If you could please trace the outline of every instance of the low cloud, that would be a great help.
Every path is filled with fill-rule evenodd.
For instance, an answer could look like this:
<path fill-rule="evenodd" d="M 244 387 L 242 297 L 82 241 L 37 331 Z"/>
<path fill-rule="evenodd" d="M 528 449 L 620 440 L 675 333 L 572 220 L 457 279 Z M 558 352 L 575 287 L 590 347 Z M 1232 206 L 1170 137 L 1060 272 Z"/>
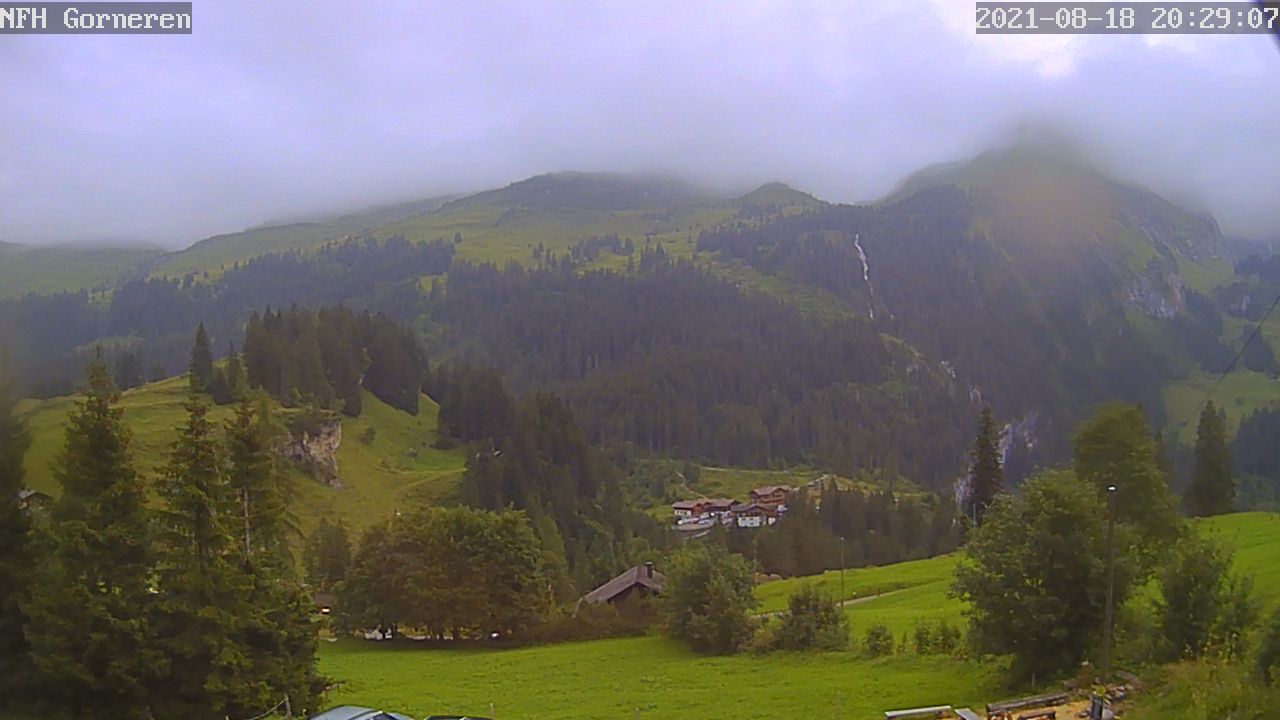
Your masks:
<path fill-rule="evenodd" d="M 35 242 L 106 239 L 179 245 L 274 218 L 344 210 L 367 204 L 498 185 L 541 172 L 567 169 L 671 172 L 730 189 L 778 178 L 833 201 L 873 200 L 922 165 L 965 158 L 1004 138 L 1021 123 L 1049 121 L 1077 138 L 1115 174 L 1210 209 L 1228 232 L 1252 236 L 1280 236 L 1280 217 L 1270 209 L 1279 188 L 1280 51 L 1264 35 L 1180 38 L 975 36 L 972 1 L 533 4 L 529 3 L 268 3 L 223 1 L 196 4 L 193 36 L 9 36 L 0 48 L 0 240 Z"/>

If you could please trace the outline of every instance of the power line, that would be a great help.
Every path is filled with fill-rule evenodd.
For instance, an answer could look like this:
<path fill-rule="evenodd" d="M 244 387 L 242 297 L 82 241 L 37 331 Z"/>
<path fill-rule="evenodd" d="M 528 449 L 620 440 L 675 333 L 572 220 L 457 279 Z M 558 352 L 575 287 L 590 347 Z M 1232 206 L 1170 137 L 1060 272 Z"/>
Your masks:
<path fill-rule="evenodd" d="M 1271 314 L 1280 303 L 1280 294 L 1278 294 L 1266 311 L 1258 321 L 1249 337 L 1245 340 L 1227 368 L 1222 372 L 1206 394 L 1193 417 L 1198 417 L 1215 392 L 1228 374 L 1232 371 L 1252 341 L 1259 335 L 1263 326 Z M 1183 426 L 1190 422 L 1190 418 L 1183 421 Z"/>

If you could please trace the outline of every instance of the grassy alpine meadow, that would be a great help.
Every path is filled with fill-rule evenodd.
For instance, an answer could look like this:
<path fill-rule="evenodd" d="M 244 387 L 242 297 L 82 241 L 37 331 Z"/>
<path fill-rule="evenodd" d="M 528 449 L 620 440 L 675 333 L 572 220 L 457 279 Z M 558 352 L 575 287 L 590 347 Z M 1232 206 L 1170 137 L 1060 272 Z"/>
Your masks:
<path fill-rule="evenodd" d="M 743 718 L 811 717 L 870 718 L 892 708 L 936 704 L 977 704 L 998 693 L 1000 668 L 943 657 L 898 656 L 871 660 L 855 652 L 716 656 L 697 656 L 678 643 L 658 636 L 585 642 L 516 649 L 433 649 L 408 640 L 389 644 L 356 640 L 321 644 L 321 671 L 340 684 L 326 699 L 328 705 L 355 704 L 402 712 L 418 717 L 434 713 L 473 713 L 505 720 L 541 718 L 573 719 L 650 717 Z"/>
<path fill-rule="evenodd" d="M 1205 534 L 1220 541 L 1233 551 L 1233 571 L 1252 577 L 1254 581 L 1254 593 L 1267 610 L 1275 609 L 1280 598 L 1280 565 L 1275 560 L 1280 557 L 1280 513 L 1266 512 L 1247 512 L 1220 516 L 1199 520 L 1197 524 Z"/>
<path fill-rule="evenodd" d="M 294 499 L 290 508 L 306 533 L 323 517 L 341 520 L 356 532 L 387 518 L 402 507 L 439 502 L 452 494 L 466 466 L 462 450 L 442 451 L 434 447 L 438 406 L 426 396 L 420 397 L 420 411 L 416 417 L 394 409 L 365 392 L 361 417 L 342 417 L 343 438 L 336 454 L 341 487 L 330 487 L 292 469 L 289 473 Z M 185 375 L 122 392 L 123 419 L 132 432 L 135 467 L 147 477 L 154 477 L 165 462 L 167 449 L 186 420 L 185 403 L 189 396 L 188 380 Z M 28 487 L 56 496 L 58 489 L 50 466 L 63 445 L 63 425 L 77 398 L 73 396 L 40 401 L 22 401 L 17 412 L 28 421 L 33 441 L 26 457 Z M 233 406 L 212 406 L 210 416 L 217 423 L 232 417 Z"/>
<path fill-rule="evenodd" d="M 1280 383 L 1263 373 L 1245 370 L 1236 370 L 1226 375 L 1213 393 L 1217 405 L 1226 415 L 1228 437 L 1233 436 L 1244 417 L 1258 410 L 1280 401 Z M 1196 438 L 1198 412 L 1205 396 L 1218 380 L 1218 375 L 1196 372 L 1186 379 L 1170 383 L 1165 388 L 1163 393 L 1169 424 L 1166 428 L 1166 437 L 1174 437 L 1179 441 L 1193 446 Z"/>

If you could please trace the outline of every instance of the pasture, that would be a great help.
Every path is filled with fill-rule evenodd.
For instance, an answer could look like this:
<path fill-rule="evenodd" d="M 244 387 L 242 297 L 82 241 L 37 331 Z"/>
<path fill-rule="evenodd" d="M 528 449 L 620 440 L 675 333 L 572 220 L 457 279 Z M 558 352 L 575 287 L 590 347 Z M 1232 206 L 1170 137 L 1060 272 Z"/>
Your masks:
<path fill-rule="evenodd" d="M 432 713 L 476 713 L 504 720 L 531 718 L 775 718 L 779 717 L 870 718 L 888 708 L 936 702 L 977 703 L 997 692 L 1000 668 L 940 657 L 898 656 L 871 660 L 853 652 L 752 655 L 709 657 L 695 655 L 677 643 L 656 636 L 575 643 L 508 650 L 426 648 L 409 641 L 386 644 L 352 640 L 321 644 L 321 671 L 342 683 L 327 700 L 329 704 L 360 704 L 401 711 L 419 717 Z"/>
<path fill-rule="evenodd" d="M 420 412 L 416 417 L 392 408 L 365 392 L 361 417 L 342 418 L 343 438 L 336 455 L 342 488 L 332 488 L 291 469 L 292 510 L 307 532 L 323 517 L 341 519 L 356 532 L 391 516 L 398 508 L 440 502 L 453 494 L 466 463 L 461 450 L 442 451 L 435 448 L 437 405 L 424 395 L 420 399 Z M 122 393 L 123 420 L 133 433 L 134 462 L 139 472 L 153 479 L 165 461 L 165 455 L 186 417 L 184 406 L 189 394 L 185 375 L 133 389 Z M 56 496 L 57 488 L 51 465 L 63 443 L 63 422 L 77 399 L 65 397 L 41 401 L 23 400 L 17 411 L 28 421 L 33 441 L 26 457 L 27 486 Z M 209 416 L 217 423 L 232 416 L 232 407 L 213 407 Z"/>

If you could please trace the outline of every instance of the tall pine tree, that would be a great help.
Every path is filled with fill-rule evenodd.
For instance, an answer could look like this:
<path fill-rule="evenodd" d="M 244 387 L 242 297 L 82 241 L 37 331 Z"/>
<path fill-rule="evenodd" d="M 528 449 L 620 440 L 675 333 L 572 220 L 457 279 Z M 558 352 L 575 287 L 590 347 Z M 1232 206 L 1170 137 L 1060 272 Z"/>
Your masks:
<path fill-rule="evenodd" d="M 24 424 L 13 415 L 13 399 L 0 376 L 0 707 L 17 706 L 31 692 L 33 681 L 28 645 L 23 630 L 27 618 L 21 607 L 28 599 L 33 568 L 31 544 L 31 524 L 29 514 L 20 505 L 19 493 L 24 487 L 24 455 L 30 443 L 30 437 Z"/>
<path fill-rule="evenodd" d="M 1201 412 L 1198 425 L 1193 477 L 1183 500 L 1185 510 L 1192 516 L 1208 516 L 1228 513 L 1233 510 L 1236 490 L 1232 458 L 1226 437 L 1225 423 L 1222 415 L 1210 399 Z"/>
<path fill-rule="evenodd" d="M 273 422 L 270 405 L 263 396 L 256 403 L 248 398 L 241 400 L 232 419 L 226 424 L 227 452 L 230 476 L 229 480 L 237 505 L 237 544 L 245 566 L 268 566 L 282 572 L 290 570 L 293 562 L 287 539 L 293 530 L 286 511 L 285 476 L 281 473 L 274 447 L 284 431 Z"/>
<path fill-rule="evenodd" d="M 997 496 L 1003 491 L 1003 475 L 999 447 L 1003 430 L 997 428 L 991 409 L 988 405 L 981 412 L 977 436 L 971 450 L 971 463 L 969 477 L 969 485 L 970 491 L 967 512 L 968 516 L 977 524 L 981 523 L 988 509 Z"/>
<path fill-rule="evenodd" d="M 203 323 L 199 323 L 191 353 L 189 367 L 189 377 L 192 389 L 196 392 L 204 392 L 209 386 L 213 379 L 214 369 L 210 340 Z"/>
<path fill-rule="evenodd" d="M 287 694 L 293 708 L 307 708 L 315 698 L 318 684 L 316 666 L 316 629 L 312 617 L 313 603 L 297 579 L 289 540 L 298 533 L 287 512 L 288 487 L 274 448 L 284 430 L 276 423 L 265 395 L 260 393 L 256 403 L 243 399 L 226 428 L 229 480 L 237 505 L 237 554 L 253 585 L 252 606 L 242 618 L 250 680 L 243 685 L 245 701 L 260 707 L 270 706 Z"/>
<path fill-rule="evenodd" d="M 155 687 L 153 703 L 157 716 L 216 719 L 229 715 L 247 715 L 262 711 L 256 702 L 246 701 L 250 664 L 241 633 L 242 618 L 249 616 L 250 578 L 238 564 L 234 530 L 237 502 L 228 477 L 223 449 L 214 434 L 214 427 L 207 416 L 208 406 L 194 397 L 187 405 L 189 418 L 172 447 L 159 487 L 165 505 L 160 524 L 162 559 L 159 575 L 161 598 L 157 634 L 169 660 L 169 672 Z"/>
<path fill-rule="evenodd" d="M 128 429 L 123 424 L 117 391 L 100 359 L 88 368 L 88 389 L 68 417 L 63 448 L 54 463 L 54 474 L 62 491 L 50 514 L 49 552 L 38 566 L 28 610 L 27 638 L 47 698 L 74 717 L 147 717 L 149 686 L 163 668 L 164 658 L 153 640 L 153 597 L 150 584 L 153 569 L 145 484 L 134 468 Z"/>

